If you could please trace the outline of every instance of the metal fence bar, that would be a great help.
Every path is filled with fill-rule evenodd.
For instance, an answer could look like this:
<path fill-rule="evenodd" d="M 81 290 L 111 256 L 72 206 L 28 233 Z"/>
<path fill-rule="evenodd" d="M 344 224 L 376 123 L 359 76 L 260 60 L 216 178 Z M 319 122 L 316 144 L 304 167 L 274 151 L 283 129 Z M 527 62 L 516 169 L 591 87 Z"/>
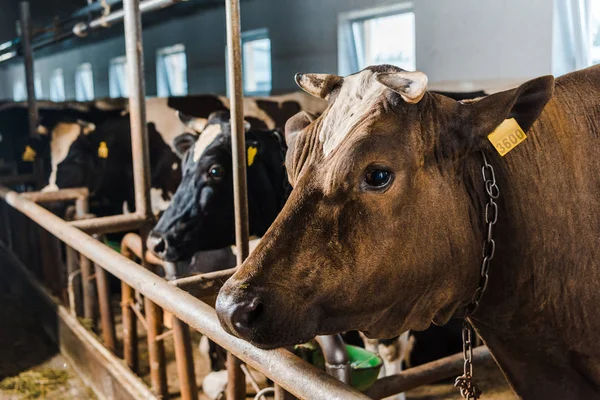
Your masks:
<path fill-rule="evenodd" d="M 84 220 L 73 221 L 69 223 L 75 227 L 88 233 L 111 233 L 135 230 L 148 223 L 148 218 L 142 215 L 135 214 L 117 215 L 104 217 L 100 217 Z"/>
<path fill-rule="evenodd" d="M 420 386 L 428 384 L 461 374 L 463 371 L 464 363 L 463 354 L 459 353 L 438 360 L 405 370 L 396 375 L 391 376 L 380 379 L 373 384 L 365 393 L 375 399 L 380 399 L 413 389 Z M 484 346 L 479 346 L 473 350 L 473 361 L 478 365 L 493 362 L 493 359 L 488 349 Z"/>
<path fill-rule="evenodd" d="M 142 254 L 146 252 L 145 241 L 152 219 L 152 213 L 149 194 L 150 184 L 150 163 L 145 104 L 145 90 L 141 17 L 139 0 L 124 0 L 123 4 L 125 39 L 129 85 L 129 101 L 133 168 L 136 214 L 146 218 L 147 223 L 141 226 L 142 246 Z M 144 304 L 147 326 L 147 336 L 151 381 L 154 392 L 160 397 L 164 399 L 169 397 L 167 379 L 164 342 L 156 338 L 162 333 L 163 325 L 162 310 L 146 296 Z M 150 265 L 142 257 L 142 265 L 150 270 Z"/>
<path fill-rule="evenodd" d="M 72 30 L 74 34 L 81 37 L 86 36 L 89 30 L 99 28 L 104 28 L 121 21 L 124 19 L 125 10 L 119 10 L 112 12 L 107 16 L 103 16 L 93 20 L 88 23 L 79 23 L 74 26 Z M 170 6 L 184 0 L 147 0 L 140 2 L 140 12 L 143 13 Z"/>
<path fill-rule="evenodd" d="M 229 91 L 232 135 L 233 175 L 235 214 L 235 226 L 237 253 L 237 262 L 240 266 L 249 254 L 249 237 L 248 206 L 246 172 L 246 156 L 243 102 L 240 13 L 239 0 L 226 0 L 226 15 L 228 62 Z M 245 399 L 245 378 L 240 366 L 240 361 L 228 352 L 227 359 L 227 367 L 229 379 L 227 390 L 227 398 L 235 400 Z"/>
<path fill-rule="evenodd" d="M 34 74 L 33 56 L 31 44 L 31 38 L 32 30 L 29 1 L 22 1 L 20 4 L 20 22 L 22 47 L 25 69 L 25 75 L 28 106 L 28 111 L 29 133 L 30 137 L 37 137 L 38 112 L 35 93 Z"/>
<path fill-rule="evenodd" d="M 20 14 L 20 24 L 22 49 L 25 72 L 28 112 L 28 124 L 29 136 L 33 138 L 38 138 L 37 128 L 39 117 L 35 93 L 34 74 L 34 69 L 33 50 L 31 45 L 32 29 L 29 1 L 22 1 L 19 6 Z M 41 188 L 43 184 L 42 174 L 43 166 L 43 160 L 40 158 L 36 158 L 33 163 L 33 174 L 35 178 L 36 185 Z"/>
<path fill-rule="evenodd" d="M 150 187 L 150 161 L 148 141 L 148 133 L 146 123 L 145 100 L 145 80 L 143 57 L 143 49 L 141 31 L 141 19 L 139 7 L 139 0 L 124 0 L 123 5 L 125 25 L 125 40 L 128 72 L 131 137 L 136 214 L 148 217 L 151 213 L 150 199 L 148 195 Z"/>
<path fill-rule="evenodd" d="M 173 286 L 163 279 L 95 240 L 90 236 L 66 223 L 61 219 L 48 211 L 7 188 L 0 186 L 0 196 L 10 205 L 33 220 L 44 228 L 127 284 L 142 293 L 154 302 L 231 352 L 249 365 L 261 372 L 301 399 L 369 399 L 365 395 L 351 388 L 307 363 L 285 350 L 261 350 L 242 340 L 226 333 L 220 326 L 214 309 L 185 292 Z"/>

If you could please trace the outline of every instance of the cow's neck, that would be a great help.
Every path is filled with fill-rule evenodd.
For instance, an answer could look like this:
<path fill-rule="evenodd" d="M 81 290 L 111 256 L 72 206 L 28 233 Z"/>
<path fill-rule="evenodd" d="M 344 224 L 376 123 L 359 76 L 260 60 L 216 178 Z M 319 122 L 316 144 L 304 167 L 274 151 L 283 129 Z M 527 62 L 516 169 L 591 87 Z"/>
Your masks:
<path fill-rule="evenodd" d="M 548 114 L 558 112 L 556 105 L 551 102 L 539 121 L 529 133 L 529 145 L 518 148 L 504 158 L 495 155 L 491 157 L 500 187 L 499 220 L 495 232 L 496 254 L 491 267 L 489 286 L 479 309 L 472 317 L 472 323 L 490 349 L 517 393 L 527 399 L 570 398 L 600 398 L 600 341 L 595 339 L 600 331 L 598 312 L 600 305 L 600 271 L 596 257 L 600 232 L 600 206 L 596 196 L 600 183 L 597 172 L 600 168 L 600 158 L 594 152 L 598 147 L 577 131 L 586 131 L 586 119 L 571 118 L 564 126 L 554 115 L 550 119 Z M 481 160 L 478 166 L 473 165 L 473 174 L 481 174 Z M 568 139 L 568 135 L 578 136 L 576 143 Z"/>

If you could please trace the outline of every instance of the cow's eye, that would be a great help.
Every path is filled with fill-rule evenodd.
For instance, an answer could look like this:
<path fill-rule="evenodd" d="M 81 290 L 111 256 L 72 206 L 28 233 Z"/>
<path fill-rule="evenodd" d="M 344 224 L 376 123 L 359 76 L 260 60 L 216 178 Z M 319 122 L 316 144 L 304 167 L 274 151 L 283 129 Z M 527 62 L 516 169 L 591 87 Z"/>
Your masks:
<path fill-rule="evenodd" d="M 224 177 L 225 173 L 225 172 L 224 168 L 220 165 L 216 164 L 210 167 L 208 171 L 210 177 L 215 180 L 220 180 Z"/>
<path fill-rule="evenodd" d="M 375 167 L 367 170 L 364 177 L 364 185 L 367 190 L 380 190 L 388 187 L 392 180 L 393 175 L 391 171 L 380 167 Z"/>

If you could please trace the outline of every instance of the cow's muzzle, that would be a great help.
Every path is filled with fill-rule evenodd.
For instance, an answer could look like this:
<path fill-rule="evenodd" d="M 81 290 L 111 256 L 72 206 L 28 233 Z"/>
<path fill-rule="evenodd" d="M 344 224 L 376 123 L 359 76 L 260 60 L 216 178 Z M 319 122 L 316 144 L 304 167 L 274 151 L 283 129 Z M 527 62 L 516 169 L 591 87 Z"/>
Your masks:
<path fill-rule="evenodd" d="M 217 298 L 216 307 L 217 314 L 224 329 L 229 333 L 248 341 L 252 341 L 252 335 L 255 330 L 256 324 L 260 323 L 261 317 L 264 311 L 264 306 L 259 297 L 251 295 L 245 296 L 241 299 L 236 300 L 231 296 L 222 295 Z"/>
<path fill-rule="evenodd" d="M 168 249 L 168 242 L 163 235 L 155 231 L 151 231 L 147 239 L 147 246 L 150 251 L 161 259 L 165 259 Z"/>

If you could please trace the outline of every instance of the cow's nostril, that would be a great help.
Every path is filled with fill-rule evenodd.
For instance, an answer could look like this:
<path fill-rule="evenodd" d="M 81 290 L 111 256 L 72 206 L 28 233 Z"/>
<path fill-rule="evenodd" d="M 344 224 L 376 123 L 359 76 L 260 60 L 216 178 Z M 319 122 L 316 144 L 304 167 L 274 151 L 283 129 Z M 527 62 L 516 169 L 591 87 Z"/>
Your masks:
<path fill-rule="evenodd" d="M 147 246 L 155 255 L 160 256 L 165 255 L 167 248 L 167 244 L 165 239 L 159 233 L 152 231 L 148 236 L 147 242 Z"/>
<path fill-rule="evenodd" d="M 264 312 L 264 306 L 258 298 L 254 298 L 251 302 L 244 302 L 236 306 L 231 316 L 231 322 L 236 332 L 242 337 L 249 337 L 255 323 Z"/>

